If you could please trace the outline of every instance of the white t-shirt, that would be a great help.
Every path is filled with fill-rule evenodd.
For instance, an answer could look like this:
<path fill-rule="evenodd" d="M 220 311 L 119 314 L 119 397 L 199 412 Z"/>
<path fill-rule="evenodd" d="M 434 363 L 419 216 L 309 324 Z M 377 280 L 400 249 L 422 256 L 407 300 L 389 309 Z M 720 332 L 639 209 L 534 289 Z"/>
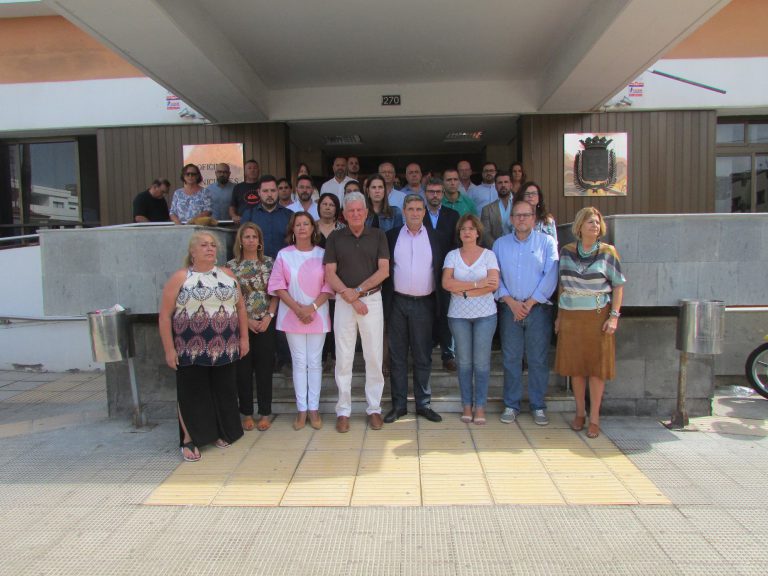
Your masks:
<path fill-rule="evenodd" d="M 497 258 L 491 250 L 484 249 L 480 257 L 469 267 L 460 256 L 460 249 L 455 249 L 448 253 L 444 262 L 444 269 L 453 268 L 453 276 L 455 280 L 473 282 L 486 278 L 489 270 L 499 270 Z M 475 297 L 469 296 L 465 298 L 452 294 L 449 306 L 448 317 L 459 318 L 480 318 L 497 314 L 497 309 L 493 292 Z"/>

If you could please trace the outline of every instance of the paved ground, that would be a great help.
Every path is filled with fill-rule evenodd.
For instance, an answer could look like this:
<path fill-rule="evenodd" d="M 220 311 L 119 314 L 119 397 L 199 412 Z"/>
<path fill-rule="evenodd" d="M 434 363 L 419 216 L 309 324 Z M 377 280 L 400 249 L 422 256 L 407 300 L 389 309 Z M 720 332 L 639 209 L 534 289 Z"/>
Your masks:
<path fill-rule="evenodd" d="M 6 428 L 0 443 L 0 574 L 98 574 L 514 574 L 765 574 L 768 557 L 764 542 L 768 533 L 768 497 L 765 487 L 768 476 L 768 401 L 758 397 L 730 396 L 718 398 L 715 417 L 696 422 L 705 432 L 670 432 L 649 418 L 604 418 L 604 434 L 632 464 L 670 500 L 668 505 L 538 505 L 315 507 L 152 506 L 145 503 L 179 466 L 176 423 L 167 420 L 137 434 L 127 422 L 109 420 L 65 422 L 61 405 L 69 397 L 69 414 L 87 412 L 88 398 L 74 403 L 74 394 L 35 399 L 32 406 L 13 400 L 18 373 L 0 373 L 0 425 L 29 425 L 28 431 Z M 44 375 L 47 381 L 37 380 L 38 386 L 80 378 L 78 386 L 98 380 L 98 375 Z M 578 480 L 591 483 L 587 474 Z"/>

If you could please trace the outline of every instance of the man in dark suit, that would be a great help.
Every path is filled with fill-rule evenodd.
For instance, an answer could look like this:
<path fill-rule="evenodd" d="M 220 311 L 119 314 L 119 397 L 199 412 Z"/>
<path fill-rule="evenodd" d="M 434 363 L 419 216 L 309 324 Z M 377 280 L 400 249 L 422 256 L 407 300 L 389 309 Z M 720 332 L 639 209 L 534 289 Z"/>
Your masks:
<path fill-rule="evenodd" d="M 443 244 L 445 254 L 457 247 L 457 237 L 456 226 L 460 216 L 458 212 L 442 204 L 445 191 L 443 181 L 438 178 L 430 178 L 427 183 L 425 189 L 425 196 L 427 204 L 427 209 L 423 221 L 426 228 L 437 231 Z M 457 367 L 455 359 L 453 339 L 447 321 L 447 312 L 450 299 L 447 293 L 443 292 L 441 302 L 441 313 L 437 322 L 434 327 L 435 338 L 440 344 L 443 367 L 450 371 L 456 371 Z"/>
<path fill-rule="evenodd" d="M 389 230 L 387 236 L 390 252 L 390 276 L 384 282 L 384 313 L 388 328 L 390 355 L 390 383 L 392 399 L 392 408 L 384 417 L 384 423 L 392 423 L 407 413 L 408 371 L 407 364 L 409 349 L 413 358 L 413 384 L 417 414 L 433 422 L 440 422 L 443 418 L 431 408 L 431 390 L 429 382 L 431 372 L 432 324 L 438 318 L 442 269 L 445 253 L 439 234 L 425 226 L 423 221 L 426 210 L 423 198 L 417 194 L 408 194 L 404 199 L 403 212 L 406 225 Z"/>

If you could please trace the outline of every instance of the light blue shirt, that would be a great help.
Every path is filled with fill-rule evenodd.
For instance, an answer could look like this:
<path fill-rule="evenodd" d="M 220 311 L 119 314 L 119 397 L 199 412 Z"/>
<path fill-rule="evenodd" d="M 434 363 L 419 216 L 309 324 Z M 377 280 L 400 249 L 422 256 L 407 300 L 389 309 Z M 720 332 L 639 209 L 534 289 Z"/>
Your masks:
<path fill-rule="evenodd" d="M 433 229 L 436 230 L 440 214 L 440 208 L 442 207 L 438 207 L 437 213 L 433 213 L 430 209 L 427 209 L 427 214 L 429 215 Z"/>
<path fill-rule="evenodd" d="M 217 220 L 230 220 L 229 207 L 231 205 L 234 187 L 234 183 L 230 182 L 222 186 L 216 181 L 207 186 L 212 196 L 212 216 Z"/>
<path fill-rule="evenodd" d="M 493 249 L 499 263 L 500 277 L 499 287 L 495 295 L 497 301 L 509 295 L 517 301 L 524 301 L 532 297 L 538 302 L 550 304 L 550 299 L 557 285 L 558 277 L 558 257 L 557 245 L 551 236 L 532 230 L 527 239 L 521 242 L 514 233 L 503 236 L 495 241 Z"/>
<path fill-rule="evenodd" d="M 494 184 L 489 184 L 481 183 L 480 185 L 476 185 L 470 188 L 468 195 L 474 202 L 479 213 L 481 213 L 483 207 L 498 200 L 498 195 Z"/>

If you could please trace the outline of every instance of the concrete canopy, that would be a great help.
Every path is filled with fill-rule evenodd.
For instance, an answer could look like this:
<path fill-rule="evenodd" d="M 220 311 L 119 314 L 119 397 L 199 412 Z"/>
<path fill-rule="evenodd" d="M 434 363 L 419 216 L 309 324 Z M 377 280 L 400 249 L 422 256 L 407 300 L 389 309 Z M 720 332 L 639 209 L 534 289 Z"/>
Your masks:
<path fill-rule="evenodd" d="M 383 2 L 344 0 L 267 2 L 262 0 L 47 0 L 46 4 L 85 31 L 92 34 L 214 122 L 223 123 L 326 119 L 576 112 L 593 111 L 725 5 L 729 0 L 478 0 L 390 0 Z M 401 94 L 401 106 L 381 106 L 381 95 Z"/>

